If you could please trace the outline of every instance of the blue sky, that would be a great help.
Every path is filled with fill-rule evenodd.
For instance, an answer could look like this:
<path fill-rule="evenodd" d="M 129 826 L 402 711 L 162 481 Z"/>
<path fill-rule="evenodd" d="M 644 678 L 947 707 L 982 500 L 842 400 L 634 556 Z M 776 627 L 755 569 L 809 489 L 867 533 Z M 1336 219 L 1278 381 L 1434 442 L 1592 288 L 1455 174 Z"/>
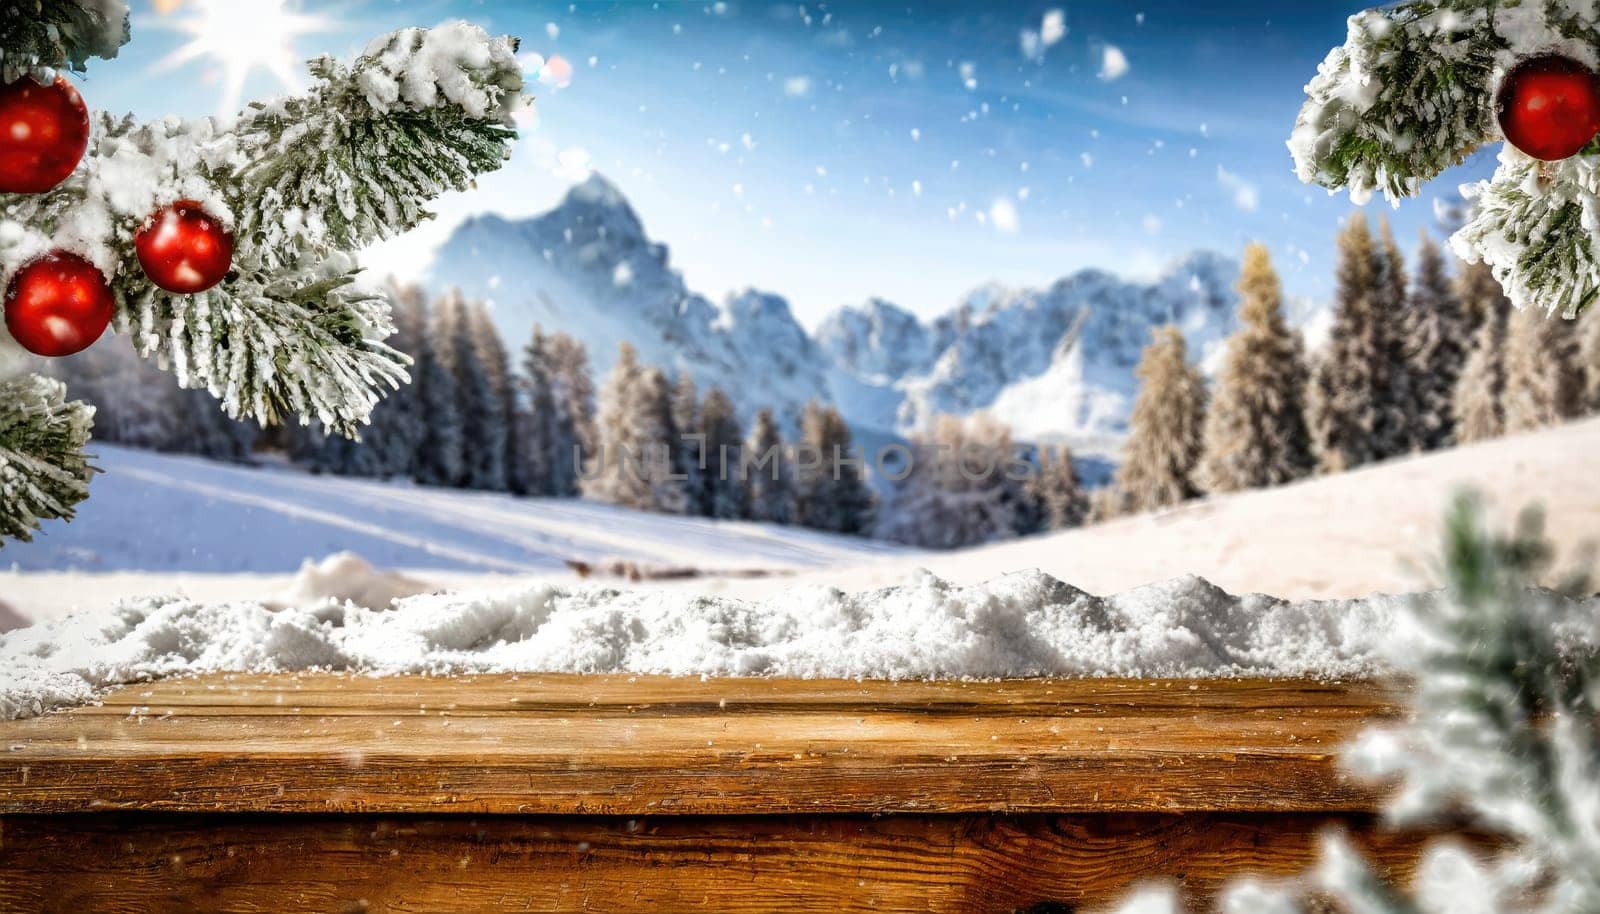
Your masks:
<path fill-rule="evenodd" d="M 1268 242 L 1291 293 L 1324 298 L 1330 289 L 1334 231 L 1353 206 L 1296 180 L 1284 145 L 1306 82 L 1358 4 L 1329 2 L 940 3 L 486 2 L 479 0 L 289 0 L 290 9 L 323 19 L 323 29 L 292 38 L 294 57 L 357 51 L 373 34 L 460 16 L 523 38 L 522 51 L 564 57 L 575 71 L 567 87 L 537 86 L 539 118 L 505 170 L 481 180 L 477 191 L 441 201 L 439 223 L 371 253 L 381 268 L 414 271 L 456 220 L 487 209 L 518 217 L 544 210 L 589 166 L 619 183 L 694 288 L 714 298 L 749 285 L 785 294 L 808 325 L 838 306 L 878 295 L 924 314 L 938 313 L 983 281 L 1040 285 L 1086 265 L 1142 277 L 1197 246 L 1234 252 L 1250 239 Z M 150 0 L 135 0 L 134 38 L 116 61 L 95 64 L 80 87 L 91 106 L 151 116 L 216 114 L 225 93 L 226 70 L 208 53 L 163 68 L 160 62 L 190 39 L 180 25 L 204 14 L 206 0 L 185 0 L 163 15 Z M 1493 170 L 1488 148 L 1394 212 L 1378 201 L 1366 209 L 1388 212 L 1406 248 L 1432 219 L 1431 200 Z M 1040 31 L 1050 10 L 1059 10 L 1066 31 L 1052 45 L 1025 47 L 1024 30 Z M 259 67 L 245 81 L 246 98 L 281 92 L 280 80 Z M 237 9 L 275 6 L 280 0 L 208 0 Z M 259 46 L 259 17 L 244 37 Z"/>

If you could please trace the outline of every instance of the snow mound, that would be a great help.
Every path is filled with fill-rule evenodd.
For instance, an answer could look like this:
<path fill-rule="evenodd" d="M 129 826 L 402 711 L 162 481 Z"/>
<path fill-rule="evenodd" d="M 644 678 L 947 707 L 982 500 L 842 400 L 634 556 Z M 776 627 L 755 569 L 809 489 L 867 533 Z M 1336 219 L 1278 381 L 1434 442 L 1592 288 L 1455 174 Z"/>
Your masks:
<path fill-rule="evenodd" d="M 318 562 L 307 559 L 293 578 L 275 598 L 266 603 L 269 609 L 298 608 L 314 608 L 321 605 L 350 603 L 368 609 L 385 609 L 398 600 L 439 589 L 424 582 L 395 572 L 380 571 L 354 552 L 343 551 L 329 556 Z"/>
<path fill-rule="evenodd" d="M 379 611 L 348 603 L 276 610 L 254 603 L 200 604 L 180 598 L 142 598 L 0 635 L 0 719 L 13 719 L 94 700 L 98 691 L 118 684 L 203 672 L 329 669 L 383 674 L 420 673 L 552 672 L 911 679 L 1110 676 L 1203 677 L 1258 675 L 1324 678 L 1371 675 L 1383 669 L 1379 649 L 1395 630 L 1404 597 L 1294 603 L 1260 595 L 1233 596 L 1197 577 L 1183 577 L 1102 599 L 1036 571 L 1013 573 L 973 586 L 956 586 L 920 570 L 902 585 L 852 595 L 829 587 L 798 587 L 757 603 L 669 591 L 632 591 L 539 583 L 496 592 L 414 596 Z"/>

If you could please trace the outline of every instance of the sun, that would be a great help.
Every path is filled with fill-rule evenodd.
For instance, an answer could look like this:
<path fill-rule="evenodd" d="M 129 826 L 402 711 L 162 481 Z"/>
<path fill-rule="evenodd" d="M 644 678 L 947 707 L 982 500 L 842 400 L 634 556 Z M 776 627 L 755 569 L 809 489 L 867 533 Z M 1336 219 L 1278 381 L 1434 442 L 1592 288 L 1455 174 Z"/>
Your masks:
<path fill-rule="evenodd" d="M 190 40 L 154 64 L 154 72 L 166 71 L 203 58 L 221 66 L 223 89 L 218 111 L 224 116 L 236 114 L 242 105 L 245 80 L 258 68 L 272 73 L 286 90 L 300 85 L 302 60 L 295 50 L 295 41 L 302 35 L 334 29 L 333 20 L 292 10 L 285 0 L 187 0 L 183 17 L 158 20 L 155 25 L 190 35 Z"/>

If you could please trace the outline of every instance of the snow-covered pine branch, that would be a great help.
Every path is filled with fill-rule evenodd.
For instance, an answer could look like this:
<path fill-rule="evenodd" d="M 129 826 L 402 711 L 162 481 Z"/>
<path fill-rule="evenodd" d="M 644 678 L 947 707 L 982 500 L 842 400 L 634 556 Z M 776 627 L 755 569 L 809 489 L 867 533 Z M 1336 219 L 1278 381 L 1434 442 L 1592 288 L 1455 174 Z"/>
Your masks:
<path fill-rule="evenodd" d="M 1507 296 L 1521 307 L 1534 303 L 1547 310 L 1571 318 L 1588 309 L 1600 293 L 1600 249 L 1596 249 L 1600 231 L 1600 156 L 1582 155 L 1558 162 L 1539 162 L 1507 146 L 1500 156 L 1500 165 L 1490 180 L 1462 187 L 1473 203 L 1470 220 L 1451 238 L 1452 247 L 1467 261 L 1487 263 Z"/>
<path fill-rule="evenodd" d="M 22 375 L 0 383 L 0 466 L 0 539 L 11 538 L 27 541 L 42 520 L 71 518 L 74 505 L 86 497 L 91 469 L 83 452 L 95 411 L 84 403 L 65 401 L 65 387 L 60 382 L 35 375 Z"/>
<path fill-rule="evenodd" d="M 1346 43 L 1331 50 L 1306 88 L 1307 98 L 1288 143 L 1300 180 L 1333 190 L 1347 189 L 1358 204 L 1380 191 L 1393 201 L 1416 194 L 1423 183 L 1463 160 L 1483 144 L 1503 139 L 1496 112 L 1497 92 L 1512 66 L 1534 55 L 1556 53 L 1594 69 L 1600 44 L 1600 22 L 1589 0 L 1412 0 L 1392 7 L 1366 10 L 1349 18 Z M 1470 263 L 1487 262 L 1513 302 L 1574 316 L 1600 294 L 1600 255 L 1595 249 L 1600 230 L 1593 148 L 1558 163 L 1542 163 L 1507 145 L 1494 178 L 1470 189 L 1480 203 L 1474 219 L 1451 239 L 1454 249 Z"/>
<path fill-rule="evenodd" d="M 511 118 L 524 101 L 514 38 L 491 38 L 473 24 L 456 21 L 432 29 L 408 28 L 374 40 L 352 66 L 324 57 L 311 62 L 311 72 L 321 82 L 309 93 L 251 107 L 236 126 L 238 165 L 222 178 L 241 236 L 250 238 L 269 268 L 292 264 L 302 253 L 353 249 L 408 230 L 429 217 L 424 204 L 447 190 L 467 190 L 476 175 L 499 168 L 515 135 Z"/>
<path fill-rule="evenodd" d="M 1399 783 L 1385 813 L 1395 824 L 1464 826 L 1505 840 L 1493 854 L 1444 839 L 1426 847 L 1410 887 L 1389 883 L 1344 835 L 1328 834 L 1316 872 L 1270 884 L 1246 880 L 1224 892 L 1221 911 L 1293 913 L 1332 910 L 1369 914 L 1480 911 L 1502 914 L 1575 914 L 1600 910 L 1600 603 L 1586 577 L 1575 575 L 1556 591 L 1536 586 L 1552 569 L 1554 556 L 1537 512 L 1526 512 L 1510 536 L 1491 532 L 1475 499 L 1462 496 L 1447 517 L 1441 591 L 1413 596 L 1385 639 L 1388 665 L 1412 682 L 1409 713 L 1399 724 L 1369 732 L 1346 750 L 1346 763 L 1356 774 Z M 1174 894 L 1130 898 L 1116 914 L 1180 914 L 1179 900 Z"/>
<path fill-rule="evenodd" d="M 0 0 L 0 81 L 9 82 L 21 75 L 47 69 L 69 69 L 81 71 L 90 57 L 111 58 L 128 39 L 128 9 L 124 0 Z"/>
<path fill-rule="evenodd" d="M 1568 597 L 1590 593 L 1586 578 L 1576 576 L 1557 592 L 1534 587 L 1549 571 L 1554 558 L 1537 513 L 1527 513 L 1509 537 L 1489 533 L 1474 501 L 1463 497 L 1449 517 L 1444 561 L 1445 591 L 1417 599 L 1406 649 L 1396 655 L 1414 681 L 1411 719 L 1396 731 L 1369 735 L 1349 757 L 1358 772 L 1371 776 L 1400 777 L 1402 786 L 1387 810 L 1400 823 L 1465 814 L 1473 826 L 1510 839 L 1510 849 L 1492 861 L 1479 861 L 1447 846 L 1433 849 L 1423 867 L 1452 867 L 1461 874 L 1449 884 L 1419 889 L 1414 905 L 1381 883 L 1348 848 L 1333 842 L 1318 881 L 1356 911 L 1460 910 L 1467 897 L 1481 910 L 1552 912 L 1600 910 L 1600 618 L 1600 603 Z"/>
<path fill-rule="evenodd" d="M 407 29 L 376 39 L 352 66 L 321 58 L 311 68 L 322 81 L 305 95 L 254 106 L 231 129 L 213 121 L 167 118 L 144 126 L 99 114 L 86 160 L 71 177 L 46 194 L 1 196 L 0 257 L 4 278 L 46 249 L 61 248 L 86 257 L 108 277 L 119 306 L 117 329 L 132 333 L 139 352 L 173 368 L 183 386 L 210 390 L 231 417 L 273 422 L 289 411 L 352 435 L 387 388 L 405 381 L 404 358 L 383 342 L 394 331 L 384 299 L 354 286 L 354 249 L 408 229 L 428 217 L 425 204 L 446 190 L 466 188 L 476 174 L 500 167 L 515 136 L 510 117 L 523 101 L 513 38 L 492 38 L 469 23 L 451 22 L 433 30 Z M 234 270 L 220 286 L 190 296 L 164 292 L 152 285 L 133 256 L 133 237 L 150 214 L 179 200 L 195 200 L 235 233 Z"/>

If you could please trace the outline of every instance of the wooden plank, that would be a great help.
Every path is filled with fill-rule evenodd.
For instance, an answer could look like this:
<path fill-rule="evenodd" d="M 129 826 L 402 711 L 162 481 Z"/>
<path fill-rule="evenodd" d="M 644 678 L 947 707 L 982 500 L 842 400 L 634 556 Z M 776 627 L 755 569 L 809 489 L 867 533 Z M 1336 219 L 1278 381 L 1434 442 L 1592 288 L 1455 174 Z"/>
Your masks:
<path fill-rule="evenodd" d="M 268 708 L 270 712 L 381 713 L 378 708 L 493 713 L 588 712 L 607 708 L 675 713 L 791 711 L 898 710 L 914 707 L 931 714 L 959 714 L 979 710 L 992 715 L 1050 712 L 1139 714 L 1143 710 L 1217 708 L 1231 711 L 1288 709 L 1310 713 L 1368 712 L 1392 707 L 1404 700 L 1404 689 L 1388 683 L 1245 679 L 1206 680 L 1112 679 L 961 681 L 812 680 L 745 677 L 710 679 L 659 676 L 530 674 L 372 677 L 322 673 L 220 674 L 131 685 L 108 693 L 100 705 L 76 709 L 72 713 L 125 715 L 134 707 L 147 714 L 228 713 L 235 709 Z"/>
<path fill-rule="evenodd" d="M 148 814 L 0 818 L 0 912 L 126 914 L 289 911 L 350 912 L 495 911 L 760 914 L 797 911 L 992 914 L 1015 911 L 1060 912 L 1113 902 L 1139 880 L 1177 879 L 1199 910 L 1227 879 L 1246 873 L 1292 876 L 1314 864 L 1317 834 L 1334 820 L 1322 815 L 1194 814 L 1189 815 L 796 817 L 696 818 L 472 817 L 170 816 Z M 1424 835 L 1378 831 L 1369 817 L 1344 819 L 1381 871 L 1404 883 Z"/>
<path fill-rule="evenodd" d="M 242 813 L 289 812 L 682 815 L 927 812 L 1332 811 L 1374 809 L 1378 793 L 1340 777 L 1333 754 L 1364 722 L 1398 714 L 1393 686 L 1251 681 L 1038 680 L 991 683 L 891 683 L 668 679 L 649 677 L 369 677 L 327 675 L 218 676 L 131 686 L 110 695 L 105 705 L 0 725 L 0 814 L 59 813 L 120 809 Z"/>

